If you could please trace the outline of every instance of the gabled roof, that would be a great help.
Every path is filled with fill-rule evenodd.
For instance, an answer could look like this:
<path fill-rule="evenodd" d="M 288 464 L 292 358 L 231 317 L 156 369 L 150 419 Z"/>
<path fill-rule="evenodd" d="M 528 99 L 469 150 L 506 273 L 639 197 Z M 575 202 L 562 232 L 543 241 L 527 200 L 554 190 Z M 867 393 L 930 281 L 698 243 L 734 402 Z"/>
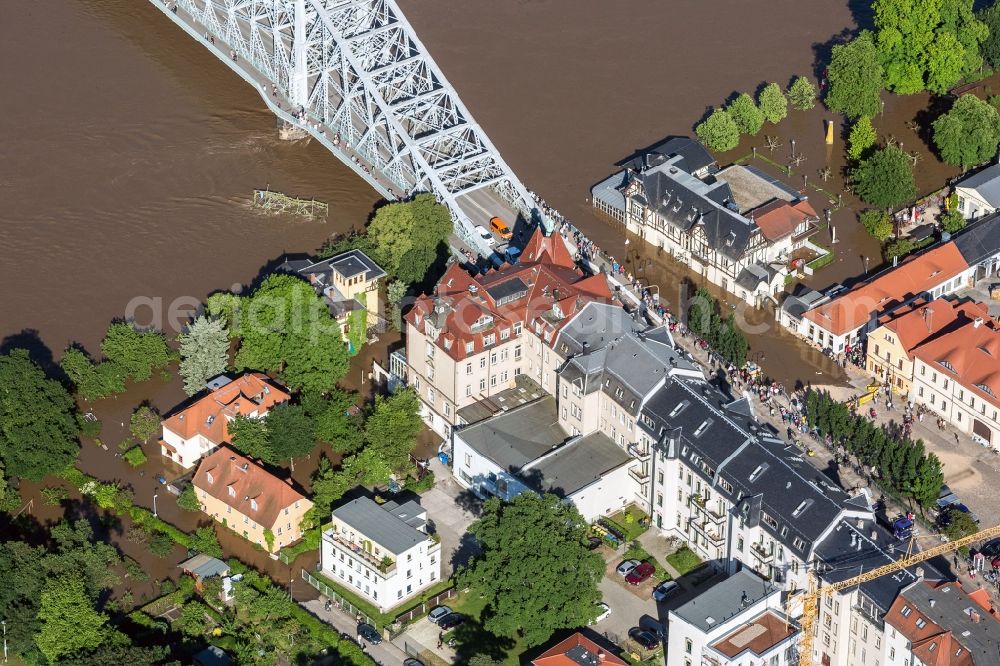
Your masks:
<path fill-rule="evenodd" d="M 953 241 L 961 254 L 971 267 L 983 261 L 1000 255 L 1000 212 L 995 212 L 974 223 L 954 237 Z"/>
<path fill-rule="evenodd" d="M 988 318 L 988 309 L 985 304 L 958 300 L 950 301 L 940 297 L 930 302 L 920 301 L 902 311 L 898 311 L 879 320 L 881 325 L 896 334 L 902 348 L 909 354 L 919 346 L 941 336 L 946 335 L 967 324 L 972 324 L 976 318 Z"/>
<path fill-rule="evenodd" d="M 229 441 L 227 422 L 236 416 L 263 416 L 276 405 L 287 401 L 291 396 L 260 373 L 247 373 L 232 381 L 223 384 L 163 421 L 163 427 L 186 440 L 199 434 L 215 444 Z"/>
<path fill-rule="evenodd" d="M 618 166 L 626 167 L 638 172 L 656 166 L 673 157 L 680 158 L 674 163 L 689 173 L 695 173 L 716 164 L 715 159 L 702 144 L 688 137 L 678 137 L 669 138 L 644 150 L 638 152 L 632 156 L 618 163 Z"/>
<path fill-rule="evenodd" d="M 964 188 L 976 190 L 983 199 L 995 207 L 1000 207 L 1000 165 L 994 164 L 962 180 L 955 184 L 956 188 Z"/>
<path fill-rule="evenodd" d="M 808 201 L 804 199 L 791 203 L 780 199 L 776 199 L 753 211 L 752 216 L 758 227 L 766 239 L 773 242 L 792 235 L 796 228 L 805 221 L 818 219 L 816 212 Z"/>
<path fill-rule="evenodd" d="M 313 504 L 291 485 L 291 481 L 283 481 L 267 471 L 256 462 L 225 446 L 221 446 L 202 460 L 192 480 L 193 485 L 265 527 L 270 528 L 276 523 L 284 509 L 298 502 Z"/>
<path fill-rule="evenodd" d="M 993 405 L 1000 406 L 1000 328 L 990 319 L 982 317 L 978 320 L 963 319 L 959 327 L 935 338 L 915 349 L 913 355 L 976 394 Z"/>
<path fill-rule="evenodd" d="M 577 632 L 554 646 L 530 662 L 534 666 L 599 666 L 603 664 L 609 666 L 626 666 L 626 662 L 606 651 L 588 638 Z"/>
<path fill-rule="evenodd" d="M 859 285 L 837 297 L 804 313 L 804 317 L 835 335 L 842 335 L 852 332 L 869 322 L 874 315 L 888 311 L 956 276 L 969 267 L 953 240 L 911 257 L 900 264 Z"/>

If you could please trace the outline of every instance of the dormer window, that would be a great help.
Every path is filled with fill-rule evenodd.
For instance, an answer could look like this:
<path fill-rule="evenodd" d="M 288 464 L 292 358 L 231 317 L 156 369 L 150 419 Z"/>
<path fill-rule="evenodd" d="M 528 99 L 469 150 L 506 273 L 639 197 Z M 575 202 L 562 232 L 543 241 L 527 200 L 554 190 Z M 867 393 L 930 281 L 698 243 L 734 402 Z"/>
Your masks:
<path fill-rule="evenodd" d="M 678 403 L 669 414 L 670 418 L 675 418 L 691 403 L 686 399 Z"/>
<path fill-rule="evenodd" d="M 694 437 L 699 437 L 713 424 L 713 419 L 709 418 L 700 424 L 694 432 Z"/>
<path fill-rule="evenodd" d="M 812 499 L 806 499 L 799 504 L 797 508 L 793 512 L 793 517 L 798 517 L 807 510 L 812 503 Z"/>
<path fill-rule="evenodd" d="M 234 497 L 236 496 L 236 492 L 234 487 L 233 486 L 229 486 L 228 488 L 228 492 L 229 496 Z"/>
<path fill-rule="evenodd" d="M 256 500 L 255 499 L 251 499 L 250 501 L 251 509 L 255 511 L 258 509 L 258 504 Z"/>
<path fill-rule="evenodd" d="M 762 463 L 756 467 L 754 471 L 750 474 L 749 479 L 750 482 L 753 482 L 757 479 L 768 469 L 769 465 L 766 463 Z"/>
<path fill-rule="evenodd" d="M 209 484 L 215 483 L 214 482 L 214 478 L 211 472 L 206 472 L 206 478 Z"/>

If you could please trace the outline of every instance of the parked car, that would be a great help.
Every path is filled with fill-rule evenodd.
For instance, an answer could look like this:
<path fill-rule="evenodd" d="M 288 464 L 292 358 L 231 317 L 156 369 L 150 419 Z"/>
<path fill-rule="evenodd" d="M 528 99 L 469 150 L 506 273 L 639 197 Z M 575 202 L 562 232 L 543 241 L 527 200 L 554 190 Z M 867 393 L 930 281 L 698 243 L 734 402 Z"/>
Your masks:
<path fill-rule="evenodd" d="M 512 232 L 506 223 L 500 217 L 493 217 L 490 221 L 490 228 L 502 238 L 506 240 L 512 238 Z"/>
<path fill-rule="evenodd" d="M 652 595 L 655 601 L 662 602 L 680 590 L 680 586 L 677 582 L 670 580 L 661 583 L 654 589 Z"/>
<path fill-rule="evenodd" d="M 428 614 L 428 618 L 433 624 L 438 624 L 441 619 L 453 612 L 449 606 L 445 605 L 438 605 L 431 609 Z"/>
<path fill-rule="evenodd" d="M 596 536 L 590 536 L 587 541 L 589 542 L 587 546 L 588 550 L 595 550 L 601 546 L 603 541 L 600 537 Z"/>
<path fill-rule="evenodd" d="M 599 615 L 593 620 L 588 624 L 592 625 L 600 622 L 609 617 L 612 612 L 608 604 L 599 601 L 596 605 L 600 611 Z"/>
<path fill-rule="evenodd" d="M 403 666 L 425 666 L 423 662 L 417 659 L 413 658 L 408 658 L 403 661 Z"/>
<path fill-rule="evenodd" d="M 452 612 L 440 619 L 437 624 L 442 630 L 447 631 L 457 627 L 466 621 L 466 617 L 460 613 Z"/>
<path fill-rule="evenodd" d="M 626 576 L 626 582 L 632 585 L 639 585 L 651 577 L 655 571 L 654 565 L 648 562 L 642 562 Z"/>
<path fill-rule="evenodd" d="M 637 560 L 632 559 L 623 561 L 616 570 L 619 575 L 626 577 L 637 567 L 642 563 Z"/>
<path fill-rule="evenodd" d="M 481 225 L 477 225 L 476 230 L 482 240 L 490 247 L 492 247 L 496 244 L 496 240 L 492 234 L 486 228 Z"/>
<path fill-rule="evenodd" d="M 652 632 L 639 627 L 632 627 L 628 633 L 629 637 L 645 649 L 650 650 L 656 649 L 660 644 L 660 642 Z"/>
<path fill-rule="evenodd" d="M 1000 538 L 998 538 L 990 541 L 983 545 L 983 547 L 979 550 L 987 557 L 995 557 L 1000 556 Z"/>
<path fill-rule="evenodd" d="M 377 645 L 381 643 L 382 639 L 381 635 L 374 626 L 366 623 L 358 623 L 357 632 L 360 637 L 373 645 Z"/>

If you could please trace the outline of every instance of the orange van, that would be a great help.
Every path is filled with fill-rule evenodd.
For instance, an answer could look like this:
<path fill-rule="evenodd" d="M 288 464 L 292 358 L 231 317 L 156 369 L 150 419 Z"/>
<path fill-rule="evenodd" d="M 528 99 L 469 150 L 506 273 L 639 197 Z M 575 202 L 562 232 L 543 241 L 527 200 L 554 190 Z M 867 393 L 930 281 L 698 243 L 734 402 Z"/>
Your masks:
<path fill-rule="evenodd" d="M 512 238 L 512 232 L 506 223 L 499 217 L 493 217 L 490 221 L 491 230 L 498 234 L 502 238 L 506 240 Z"/>

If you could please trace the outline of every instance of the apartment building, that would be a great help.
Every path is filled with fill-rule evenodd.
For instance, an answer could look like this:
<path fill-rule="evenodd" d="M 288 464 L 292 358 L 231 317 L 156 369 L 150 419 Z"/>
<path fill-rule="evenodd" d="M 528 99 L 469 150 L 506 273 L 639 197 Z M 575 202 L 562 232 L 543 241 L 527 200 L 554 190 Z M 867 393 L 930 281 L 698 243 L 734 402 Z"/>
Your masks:
<path fill-rule="evenodd" d="M 904 396 L 910 393 L 913 374 L 914 352 L 920 346 L 973 322 L 977 318 L 988 317 L 988 309 L 985 305 L 968 301 L 950 300 L 940 298 L 930 302 L 919 300 L 904 308 L 879 319 L 880 326 L 867 335 L 866 358 L 866 369 L 897 393 Z"/>
<path fill-rule="evenodd" d="M 964 319 L 961 326 L 920 346 L 914 351 L 913 400 L 928 407 L 956 428 L 984 446 L 1000 446 L 1000 347 L 1000 329 L 994 321 L 979 316 L 974 319 Z M 970 314 L 977 314 L 974 308 Z"/>
<path fill-rule="evenodd" d="M 799 627 L 784 614 L 780 588 L 744 569 L 707 589 L 686 603 L 667 612 L 668 642 L 666 654 L 670 655 L 670 664 L 681 666 L 787 666 L 797 664 Z"/>
<path fill-rule="evenodd" d="M 381 505 L 366 497 L 350 501 L 332 510 L 332 525 L 322 534 L 321 569 L 326 575 L 358 593 L 385 611 L 405 602 L 439 580 L 441 575 L 441 544 L 427 533 L 427 512 L 417 502 L 409 501 L 402 504 L 390 501 Z"/>
<path fill-rule="evenodd" d="M 202 456 L 206 455 L 222 444 L 229 443 L 228 423 L 237 416 L 249 418 L 265 418 L 270 409 L 289 400 L 290 395 L 262 373 L 247 373 L 235 379 L 221 376 L 208 381 L 206 393 L 162 421 L 161 454 L 188 469 L 194 466 Z"/>
<path fill-rule="evenodd" d="M 430 428 L 447 439 L 458 420 L 459 409 L 514 387 L 518 375 L 525 374 L 550 393 L 555 390 L 555 372 L 565 359 L 551 349 L 558 331 L 590 301 L 611 302 L 611 291 L 604 275 L 587 275 L 578 269 L 561 235 L 546 236 L 537 228 L 525 247 L 518 265 L 505 265 L 484 275 L 471 275 L 456 263 L 450 264 L 431 296 L 421 296 L 406 314 L 406 377 L 421 397 L 423 416 Z"/>
<path fill-rule="evenodd" d="M 301 523 L 313 503 L 295 488 L 291 479 L 284 481 L 271 474 L 254 461 L 222 445 L 202 460 L 191 481 L 203 512 L 243 537 L 273 553 L 301 538 L 303 529 Z"/>
<path fill-rule="evenodd" d="M 629 230 L 662 249 L 695 272 L 746 302 L 757 305 L 768 299 L 774 299 L 783 287 L 790 253 L 805 244 L 809 236 L 817 230 L 817 214 L 804 196 L 752 166 L 734 165 L 720 171 L 715 168 L 714 160 L 701 145 L 688 138 L 674 137 L 637 155 L 623 164 L 626 170 L 596 185 L 592 193 L 594 206 L 624 223 Z"/>
<path fill-rule="evenodd" d="M 1000 616 L 990 602 L 989 594 L 982 588 L 969 592 L 958 581 L 928 581 L 920 580 L 912 583 L 899 594 L 885 618 L 886 634 L 882 665 L 887 666 L 978 666 L 1000 663 Z"/>

